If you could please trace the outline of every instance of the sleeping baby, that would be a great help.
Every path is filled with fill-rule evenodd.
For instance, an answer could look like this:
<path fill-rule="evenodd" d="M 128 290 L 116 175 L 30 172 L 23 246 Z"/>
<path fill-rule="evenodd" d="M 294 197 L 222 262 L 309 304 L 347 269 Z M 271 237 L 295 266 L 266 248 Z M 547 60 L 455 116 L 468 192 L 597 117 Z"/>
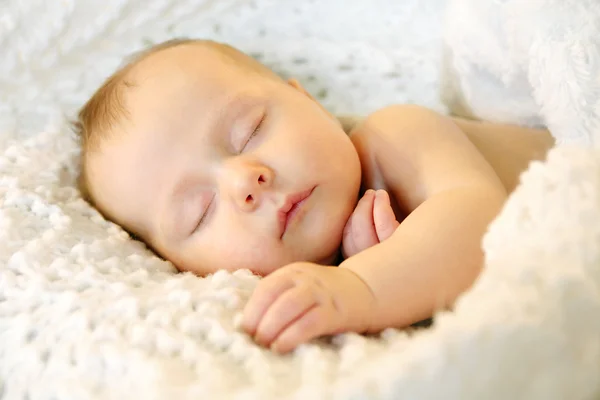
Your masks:
<path fill-rule="evenodd" d="M 219 270 L 248 269 L 263 276 L 243 311 L 243 328 L 260 344 L 284 353 L 315 337 L 349 331 L 375 333 L 387 327 L 404 327 L 430 317 L 437 310 L 451 307 L 456 298 L 473 284 L 483 266 L 482 237 L 531 160 L 542 160 L 554 142 L 548 131 L 454 119 L 415 105 L 393 105 L 377 111 L 344 130 L 342 123 L 325 109 L 294 79 L 285 81 L 256 60 L 227 45 L 205 40 L 175 40 L 150 48 L 113 74 L 83 107 L 76 125 L 82 140 L 80 187 L 85 198 L 109 219 L 121 226 L 179 269 L 203 276 Z"/>

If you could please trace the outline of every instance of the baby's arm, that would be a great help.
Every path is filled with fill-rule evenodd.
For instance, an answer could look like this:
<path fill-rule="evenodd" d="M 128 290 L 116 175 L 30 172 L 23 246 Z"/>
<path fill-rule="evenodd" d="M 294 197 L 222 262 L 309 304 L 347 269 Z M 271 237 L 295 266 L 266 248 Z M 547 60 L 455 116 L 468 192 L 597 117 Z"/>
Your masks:
<path fill-rule="evenodd" d="M 377 331 L 390 326 L 405 326 L 431 316 L 434 310 L 450 306 L 458 296 L 471 285 L 479 273 L 483 260 L 481 240 L 489 224 L 498 213 L 506 198 L 506 191 L 492 168 L 459 128 L 448 118 L 419 107 L 409 106 L 395 106 L 377 112 L 356 129 L 353 138 L 359 152 L 368 153 L 376 158 L 379 169 L 376 175 L 380 175 L 409 215 L 388 239 L 344 261 L 340 266 L 357 274 L 372 291 L 375 300 L 368 331 Z"/>
<path fill-rule="evenodd" d="M 470 286 L 480 271 L 483 257 L 480 242 L 488 224 L 497 214 L 506 198 L 506 192 L 490 165 L 452 121 L 431 111 L 417 107 L 402 106 L 387 108 L 372 115 L 354 131 L 352 138 L 363 160 L 374 160 L 371 167 L 364 163 L 366 187 L 386 187 L 409 216 L 396 228 L 391 236 L 345 260 L 339 267 L 327 267 L 303 262 L 287 265 L 261 280 L 244 311 L 243 327 L 260 343 L 285 352 L 314 337 L 347 331 L 374 332 L 390 326 L 403 327 L 429 317 L 437 309 L 451 305 L 458 295 Z"/>

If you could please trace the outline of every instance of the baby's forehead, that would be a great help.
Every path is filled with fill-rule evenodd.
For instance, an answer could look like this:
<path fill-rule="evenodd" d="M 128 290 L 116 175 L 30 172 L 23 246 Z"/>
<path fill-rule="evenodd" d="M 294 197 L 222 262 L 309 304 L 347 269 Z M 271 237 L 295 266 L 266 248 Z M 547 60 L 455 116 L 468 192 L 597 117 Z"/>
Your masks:
<path fill-rule="evenodd" d="M 281 78 L 266 66 L 242 52 L 232 47 L 218 43 L 201 41 L 181 44 L 151 53 L 131 69 L 131 75 L 141 82 L 147 79 L 184 79 L 186 83 L 195 82 L 199 84 L 214 83 L 217 77 L 227 77 L 223 83 L 227 83 L 234 78 L 239 81 L 258 81 L 260 77 L 279 82 Z"/>
<path fill-rule="evenodd" d="M 201 98 L 213 97 L 226 92 L 234 87 L 248 81 L 248 76 L 237 74 L 236 68 L 231 68 L 211 52 L 197 52 L 188 50 L 181 52 L 176 52 L 169 49 L 150 57 L 131 70 L 129 76 L 124 78 L 124 82 L 127 87 L 125 101 L 127 107 L 133 109 L 143 105 L 153 104 L 171 108 Z"/>
<path fill-rule="evenodd" d="M 129 75 L 134 81 L 142 81 L 155 78 L 163 79 L 183 76 L 189 79 L 197 78 L 200 73 L 207 77 L 228 65 L 227 58 L 220 52 L 206 45 L 202 45 L 190 43 L 176 46 L 158 51 L 147 56 L 131 68 Z"/>

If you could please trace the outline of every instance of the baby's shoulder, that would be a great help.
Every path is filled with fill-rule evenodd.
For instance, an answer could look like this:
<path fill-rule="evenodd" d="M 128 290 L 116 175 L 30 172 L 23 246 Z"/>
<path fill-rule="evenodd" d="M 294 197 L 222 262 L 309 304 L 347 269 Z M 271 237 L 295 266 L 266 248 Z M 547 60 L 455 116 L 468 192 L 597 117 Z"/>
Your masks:
<path fill-rule="evenodd" d="M 415 105 L 405 104 L 398 104 L 385 107 L 374 112 L 356 124 L 349 134 L 360 158 L 362 173 L 363 187 L 367 188 L 387 190 L 393 198 L 404 197 L 403 188 L 398 183 L 399 181 L 406 182 L 413 181 L 405 176 L 408 174 L 416 176 L 415 164 L 424 159 L 420 155 L 430 147 L 427 142 L 434 139 L 423 132 L 430 132 L 434 126 L 441 124 L 440 118 L 446 118 L 427 108 Z"/>
<path fill-rule="evenodd" d="M 424 151 L 428 147 L 427 142 L 435 140 L 441 131 L 453 126 L 456 128 L 451 119 L 428 108 L 410 104 L 398 104 L 385 107 L 374 112 L 355 125 L 350 134 L 350 138 L 359 152 L 367 153 L 382 152 L 391 156 L 395 153 L 400 157 L 407 152 Z"/>
<path fill-rule="evenodd" d="M 393 193 L 406 210 L 414 210 L 420 203 L 433 194 L 451 187 L 474 181 L 474 176 L 492 181 L 497 178 L 479 150 L 472 144 L 463 131 L 451 118 L 424 107 L 413 105 L 393 105 L 374 112 L 355 127 L 350 136 L 361 160 L 365 187 L 385 188 Z"/>

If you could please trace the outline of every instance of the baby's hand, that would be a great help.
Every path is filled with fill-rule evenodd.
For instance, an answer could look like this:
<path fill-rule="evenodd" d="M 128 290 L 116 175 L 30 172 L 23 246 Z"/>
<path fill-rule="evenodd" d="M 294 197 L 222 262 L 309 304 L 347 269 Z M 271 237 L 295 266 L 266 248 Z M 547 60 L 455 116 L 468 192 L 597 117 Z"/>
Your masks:
<path fill-rule="evenodd" d="M 371 290 L 358 275 L 348 269 L 324 266 L 305 262 L 298 262 L 286 266 L 261 279 L 244 310 L 243 327 L 255 340 L 258 344 L 269 346 L 275 351 L 283 353 L 290 351 L 298 345 L 319 336 L 340 333 L 346 331 L 364 332 L 368 329 L 374 301 Z"/>
<path fill-rule="evenodd" d="M 346 224 L 343 234 L 342 251 L 344 258 L 350 257 L 378 243 L 382 242 L 391 236 L 399 225 L 397 220 L 391 207 L 389 195 L 385 190 L 378 190 L 376 191 L 369 189 L 359 201 L 353 213 Z"/>

